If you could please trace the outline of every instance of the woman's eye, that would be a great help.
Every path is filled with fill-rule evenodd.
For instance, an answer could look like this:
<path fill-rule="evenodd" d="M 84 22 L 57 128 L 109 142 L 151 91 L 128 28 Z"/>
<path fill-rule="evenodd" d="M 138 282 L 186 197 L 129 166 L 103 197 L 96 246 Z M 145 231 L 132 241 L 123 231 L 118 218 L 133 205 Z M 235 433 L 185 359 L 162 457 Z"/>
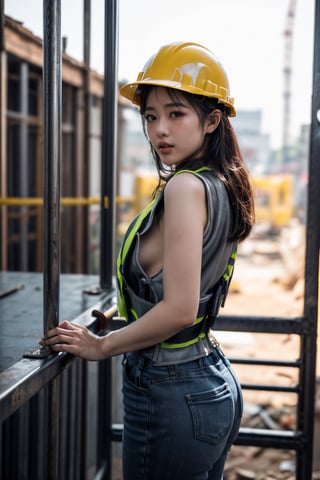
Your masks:
<path fill-rule="evenodd" d="M 180 111 L 175 111 L 171 112 L 170 116 L 173 118 L 177 118 L 183 115 L 184 114 Z"/>
<path fill-rule="evenodd" d="M 155 116 L 151 114 L 147 114 L 146 116 L 145 114 L 145 119 L 147 122 L 151 122 L 155 120 Z"/>

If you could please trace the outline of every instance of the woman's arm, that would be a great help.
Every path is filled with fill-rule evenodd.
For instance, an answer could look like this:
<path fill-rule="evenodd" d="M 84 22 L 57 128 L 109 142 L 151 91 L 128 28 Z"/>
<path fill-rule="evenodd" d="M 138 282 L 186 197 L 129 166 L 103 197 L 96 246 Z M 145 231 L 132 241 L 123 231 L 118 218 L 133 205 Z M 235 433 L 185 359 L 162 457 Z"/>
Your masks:
<path fill-rule="evenodd" d="M 123 328 L 109 333 L 103 337 L 98 337 L 94 335 L 85 328 L 74 323 L 64 322 L 54 329 L 48 331 L 47 336 L 41 341 L 41 345 L 50 345 L 54 351 L 65 351 L 89 360 L 98 360 L 129 351 L 134 351 L 149 347 L 165 340 L 187 326 L 192 324 L 196 317 L 199 303 L 203 233 L 206 222 L 206 203 L 205 190 L 203 184 L 195 175 L 188 173 L 181 173 L 170 180 L 166 186 L 164 198 L 164 216 L 163 299 L 142 317 Z"/>

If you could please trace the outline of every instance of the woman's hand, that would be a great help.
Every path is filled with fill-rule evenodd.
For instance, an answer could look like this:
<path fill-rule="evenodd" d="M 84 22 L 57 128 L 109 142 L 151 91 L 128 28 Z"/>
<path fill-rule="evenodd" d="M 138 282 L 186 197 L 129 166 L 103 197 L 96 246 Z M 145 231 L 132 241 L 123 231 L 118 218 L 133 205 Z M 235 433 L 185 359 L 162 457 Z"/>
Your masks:
<path fill-rule="evenodd" d="M 54 352 L 67 352 L 87 360 L 97 361 L 106 358 L 103 354 L 102 343 L 102 338 L 99 337 L 93 334 L 84 326 L 65 321 L 55 328 L 48 330 L 47 334 L 42 338 L 39 344 L 43 346 L 50 346 Z"/>

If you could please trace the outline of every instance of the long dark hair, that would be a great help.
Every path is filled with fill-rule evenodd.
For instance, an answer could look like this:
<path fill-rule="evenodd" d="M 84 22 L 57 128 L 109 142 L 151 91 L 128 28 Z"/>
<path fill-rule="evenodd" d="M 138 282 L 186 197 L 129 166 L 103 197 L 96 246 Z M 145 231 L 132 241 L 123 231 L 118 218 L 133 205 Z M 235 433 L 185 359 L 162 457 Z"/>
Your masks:
<path fill-rule="evenodd" d="M 204 149 L 203 157 L 189 161 L 187 166 L 185 162 L 180 168 L 196 169 L 201 165 L 209 166 L 224 183 L 228 190 L 234 214 L 234 228 L 230 240 L 242 241 L 250 234 L 254 221 L 254 208 L 253 193 L 250 181 L 249 173 L 242 157 L 234 130 L 229 120 L 227 109 L 214 98 L 192 94 L 183 91 L 167 88 L 168 93 L 172 99 L 176 100 L 178 95 L 182 95 L 193 107 L 197 113 L 202 125 L 213 110 L 217 109 L 221 110 L 221 119 L 219 124 L 212 134 L 207 134 Z M 163 164 L 153 146 L 149 142 L 159 177 L 159 186 L 170 179 L 176 170 Z M 140 109 L 144 132 L 148 139 L 144 117 L 148 96 L 153 86 L 139 85 Z"/>

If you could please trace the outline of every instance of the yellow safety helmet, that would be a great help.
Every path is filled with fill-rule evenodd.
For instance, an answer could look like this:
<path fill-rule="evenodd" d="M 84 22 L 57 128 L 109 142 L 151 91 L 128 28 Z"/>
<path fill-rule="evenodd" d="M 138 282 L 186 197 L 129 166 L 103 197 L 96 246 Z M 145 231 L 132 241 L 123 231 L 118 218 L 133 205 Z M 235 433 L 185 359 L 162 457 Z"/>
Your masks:
<path fill-rule="evenodd" d="M 127 98 L 136 105 L 140 105 L 139 93 L 137 90 L 138 86 L 143 84 L 168 87 L 194 94 L 215 98 L 229 109 L 228 115 L 232 117 L 237 115 L 234 106 L 234 99 L 230 97 L 229 86 L 229 82 L 225 70 L 217 58 L 211 51 L 199 44 L 188 42 L 178 42 L 162 46 L 147 62 L 138 76 L 136 81 L 123 85 L 120 89 L 121 95 Z"/>

